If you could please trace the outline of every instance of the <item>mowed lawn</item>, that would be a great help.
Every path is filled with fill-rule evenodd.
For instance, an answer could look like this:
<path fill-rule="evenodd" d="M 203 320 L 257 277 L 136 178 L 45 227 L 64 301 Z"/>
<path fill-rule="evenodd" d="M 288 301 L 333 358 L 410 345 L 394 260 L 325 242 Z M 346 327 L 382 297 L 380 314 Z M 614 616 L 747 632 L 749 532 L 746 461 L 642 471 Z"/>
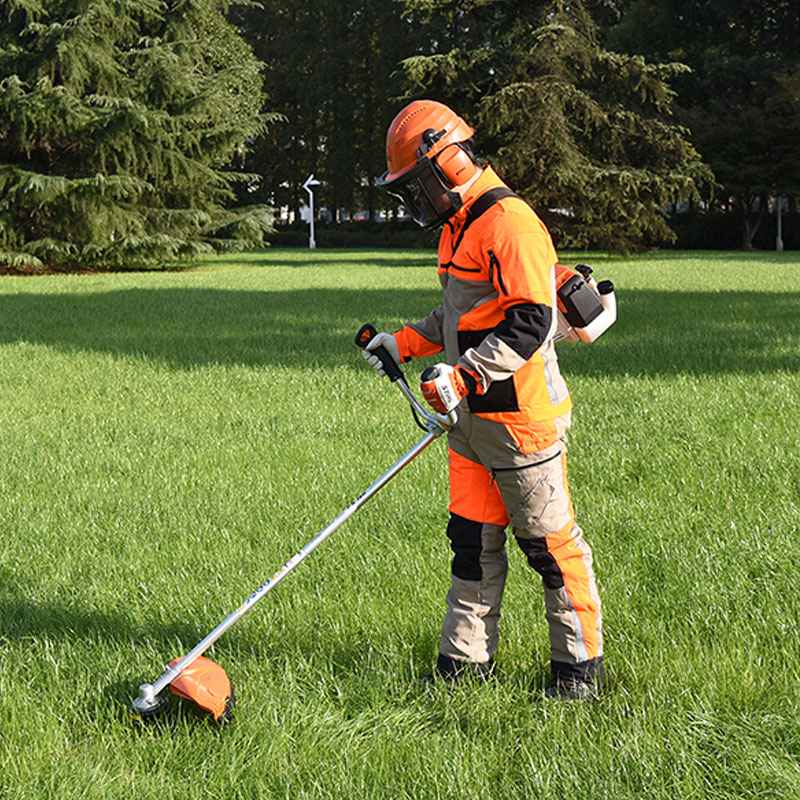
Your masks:
<path fill-rule="evenodd" d="M 435 661 L 448 575 L 446 443 L 437 441 L 217 643 L 210 655 L 227 669 L 238 694 L 235 720 L 225 729 L 180 712 L 143 731 L 132 727 L 125 711 L 140 683 L 156 679 L 168 661 L 185 653 L 420 438 L 400 391 L 368 370 L 352 340 L 362 321 L 390 330 L 433 309 L 440 297 L 432 252 L 275 250 L 216 259 L 184 272 L 0 278 L 0 799 L 79 798 L 365 798 L 496 800 L 507 798 L 795 798 L 800 788 L 800 253 L 663 253 L 620 259 L 595 254 L 563 255 L 567 266 L 583 260 L 618 287 L 619 321 L 597 344 L 559 344 L 561 364 L 576 401 L 569 470 L 580 523 L 593 547 L 604 610 L 609 693 L 594 705 L 547 704 L 541 696 L 549 676 L 547 636 L 540 583 L 512 541 L 495 682 L 426 693 L 413 684 Z M 414 379 L 424 363 L 405 368 Z"/>

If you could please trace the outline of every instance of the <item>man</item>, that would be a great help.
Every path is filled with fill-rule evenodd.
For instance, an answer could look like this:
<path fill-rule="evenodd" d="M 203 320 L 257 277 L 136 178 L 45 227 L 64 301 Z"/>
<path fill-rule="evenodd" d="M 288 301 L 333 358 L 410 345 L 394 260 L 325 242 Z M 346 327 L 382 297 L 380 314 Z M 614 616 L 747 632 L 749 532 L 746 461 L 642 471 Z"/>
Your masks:
<path fill-rule="evenodd" d="M 566 476 L 566 433 L 570 424 L 571 399 L 558 367 L 554 343 L 556 327 L 555 265 L 557 257 L 548 230 L 529 206 L 508 189 L 491 167 L 478 164 L 470 147 L 473 129 L 449 107 L 432 100 L 410 102 L 393 120 L 387 134 L 387 170 L 377 182 L 398 198 L 411 216 L 425 228 L 443 225 L 438 248 L 439 276 L 443 291 L 442 303 L 425 318 L 392 334 L 378 333 L 363 354 L 379 372 L 381 364 L 371 350 L 383 344 L 399 363 L 445 351 L 445 361 L 423 372 L 421 389 L 427 401 L 438 412 L 458 411 L 458 424 L 449 434 L 450 517 L 447 532 L 454 556 L 436 675 L 456 682 L 466 675 L 488 676 L 498 642 L 498 622 L 507 569 L 505 528 L 509 525 L 530 566 L 542 576 L 550 638 L 553 680 L 544 693 L 549 697 L 592 699 L 604 686 L 601 610 L 592 567 L 592 554 L 575 519 Z"/>

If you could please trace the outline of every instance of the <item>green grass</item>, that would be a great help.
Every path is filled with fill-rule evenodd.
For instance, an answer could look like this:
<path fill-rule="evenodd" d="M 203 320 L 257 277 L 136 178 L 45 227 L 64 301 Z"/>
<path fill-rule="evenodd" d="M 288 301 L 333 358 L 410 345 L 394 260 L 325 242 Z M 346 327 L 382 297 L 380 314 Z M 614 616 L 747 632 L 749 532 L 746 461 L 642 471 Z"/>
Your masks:
<path fill-rule="evenodd" d="M 385 329 L 422 316 L 438 303 L 438 284 L 429 253 L 277 250 L 211 261 L 194 272 L 0 278 L 0 798 L 448 798 L 800 798 L 800 509 L 800 256 L 795 253 L 663 253 L 621 260 L 590 254 L 564 255 L 564 264 L 584 260 L 618 286 L 618 323 L 595 345 L 560 345 L 561 362 L 576 402 L 570 475 L 581 524 L 593 546 L 604 605 L 609 694 L 593 706 L 546 705 L 539 699 L 548 675 L 548 646 L 539 581 L 513 546 L 495 684 L 423 694 L 412 687 L 435 659 L 449 569 L 445 446 L 436 442 L 214 646 L 212 655 L 230 673 L 239 697 L 236 720 L 224 731 L 189 716 L 138 733 L 124 713 L 140 682 L 156 679 L 165 663 L 189 649 L 419 438 L 399 391 L 370 374 L 352 342 L 365 319 Z"/>

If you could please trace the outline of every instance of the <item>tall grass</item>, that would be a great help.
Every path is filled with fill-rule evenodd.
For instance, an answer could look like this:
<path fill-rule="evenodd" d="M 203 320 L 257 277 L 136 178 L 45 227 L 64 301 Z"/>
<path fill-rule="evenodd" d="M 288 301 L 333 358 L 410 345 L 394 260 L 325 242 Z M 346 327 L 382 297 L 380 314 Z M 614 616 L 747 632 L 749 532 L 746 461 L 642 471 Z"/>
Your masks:
<path fill-rule="evenodd" d="M 561 363 L 577 404 L 569 465 L 579 519 L 592 545 L 603 600 L 610 693 L 594 705 L 549 705 L 540 699 L 548 674 L 548 645 L 539 580 L 513 548 L 494 683 L 425 694 L 413 685 L 434 663 L 449 569 L 445 444 L 435 443 L 213 648 L 238 690 L 237 718 L 225 730 L 181 713 L 144 732 L 131 729 L 124 710 L 141 682 L 158 677 L 164 663 L 189 649 L 419 438 L 400 393 L 366 369 L 352 341 L 365 319 L 385 330 L 420 317 L 439 302 L 432 254 L 425 253 L 275 250 L 213 261 L 189 273 L 2 278 L 0 287 L 0 798 L 630 798 L 800 798 L 800 645 L 797 628 L 800 617 L 800 279 L 797 254 L 667 253 L 620 260 L 585 253 L 563 257 L 588 263 L 618 286 L 619 322 L 595 345 L 560 345 Z"/>

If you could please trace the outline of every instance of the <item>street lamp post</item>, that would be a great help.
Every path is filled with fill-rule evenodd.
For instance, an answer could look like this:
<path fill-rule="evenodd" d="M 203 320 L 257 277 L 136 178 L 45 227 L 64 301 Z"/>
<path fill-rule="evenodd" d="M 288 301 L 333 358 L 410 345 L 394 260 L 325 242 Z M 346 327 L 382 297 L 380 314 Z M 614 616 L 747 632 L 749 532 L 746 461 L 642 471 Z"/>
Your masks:
<path fill-rule="evenodd" d="M 321 184 L 317 179 L 316 181 L 313 172 L 306 180 L 302 187 L 307 191 L 309 196 L 310 214 L 310 227 L 309 248 L 313 250 L 316 246 L 314 235 L 314 196 L 312 187 Z"/>

